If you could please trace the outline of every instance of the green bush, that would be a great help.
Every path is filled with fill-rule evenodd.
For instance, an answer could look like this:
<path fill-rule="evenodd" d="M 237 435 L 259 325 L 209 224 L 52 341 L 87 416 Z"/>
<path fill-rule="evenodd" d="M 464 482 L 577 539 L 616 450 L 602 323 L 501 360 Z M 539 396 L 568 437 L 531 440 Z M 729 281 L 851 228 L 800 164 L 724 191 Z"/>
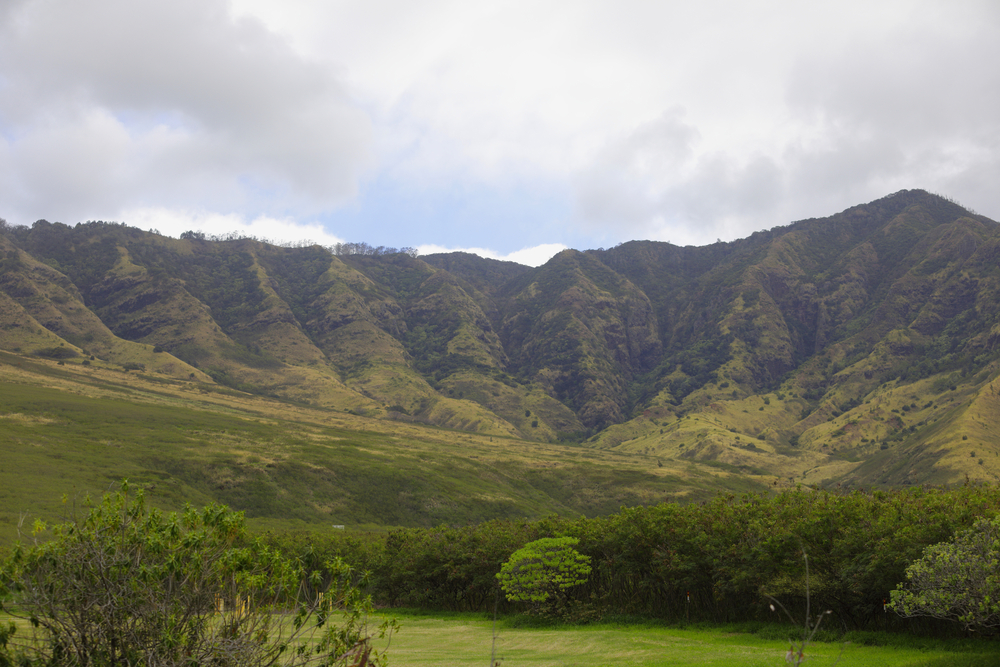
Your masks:
<path fill-rule="evenodd" d="M 32 354 L 34 356 L 56 360 L 62 360 L 74 358 L 78 356 L 77 352 L 69 348 L 62 346 L 54 346 L 56 347 L 43 348 L 33 351 Z"/>
<path fill-rule="evenodd" d="M 384 664 L 384 656 L 373 649 L 365 618 L 372 605 L 356 584 L 357 577 L 343 561 L 327 563 L 333 575 L 325 597 L 315 594 L 315 581 L 308 581 L 300 565 L 247 535 L 242 515 L 216 505 L 167 515 L 147 508 L 142 493 L 130 497 L 126 481 L 119 492 L 106 497 L 83 518 L 50 528 L 37 521 L 33 533 L 37 540 L 49 532 L 50 538 L 27 547 L 18 544 L 0 565 L 0 611 L 31 622 L 31 637 L 17 638 L 13 625 L 0 630 L 0 664 L 96 667 L 139 664 L 173 666 L 212 665 L 298 665 Z M 327 622 L 334 609 L 344 612 L 342 626 Z M 392 621 L 379 628 L 380 634 L 394 629 Z"/>

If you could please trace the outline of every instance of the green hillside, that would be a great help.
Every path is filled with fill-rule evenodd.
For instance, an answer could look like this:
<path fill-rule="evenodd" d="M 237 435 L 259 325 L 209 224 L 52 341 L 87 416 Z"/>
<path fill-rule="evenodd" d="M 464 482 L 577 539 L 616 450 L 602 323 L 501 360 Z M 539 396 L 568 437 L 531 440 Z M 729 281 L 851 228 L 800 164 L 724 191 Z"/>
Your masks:
<path fill-rule="evenodd" d="M 175 239 L 113 223 L 0 225 L 0 350 L 5 350 L 0 446 L 12 453 L 4 464 L 7 519 L 57 493 L 59 475 L 80 488 L 150 469 L 174 481 L 175 499 L 220 499 L 269 520 L 414 525 L 550 513 L 598 513 L 666 497 L 685 497 L 739 485 L 899 486 L 1000 480 L 996 379 L 1000 371 L 1000 225 L 939 196 L 916 190 L 899 192 L 826 218 L 794 222 L 733 242 L 693 248 L 639 240 L 608 249 L 562 252 L 537 269 L 458 253 L 425 256 L 357 244 L 283 248 L 248 238 L 208 238 L 192 232 Z M 130 449 L 108 453 L 94 443 L 130 441 L 143 423 L 160 424 Z M 30 442 L 39 436 L 65 450 L 54 465 Z M 333 454 L 351 474 L 315 473 L 335 469 Z M 281 457 L 257 452 L 271 442 Z M 243 424 L 212 427 L 223 416 Z M 21 483 L 38 464 L 45 474 Z"/>
<path fill-rule="evenodd" d="M 171 510 L 216 501 L 243 511 L 259 528 L 423 526 L 476 522 L 493 518 L 535 518 L 549 515 L 592 516 L 614 512 L 624 505 L 648 504 L 669 499 L 708 498 L 718 489 L 747 490 L 761 487 L 763 483 L 724 473 L 711 466 L 677 462 L 666 466 L 651 457 L 594 451 L 576 446 L 533 442 L 378 419 L 240 392 L 214 383 L 171 378 L 164 373 L 126 371 L 96 361 L 89 366 L 0 352 L 0 544 L 9 542 L 37 518 L 51 519 L 69 514 L 88 494 L 96 499 L 123 478 L 150 491 L 151 501 Z"/>

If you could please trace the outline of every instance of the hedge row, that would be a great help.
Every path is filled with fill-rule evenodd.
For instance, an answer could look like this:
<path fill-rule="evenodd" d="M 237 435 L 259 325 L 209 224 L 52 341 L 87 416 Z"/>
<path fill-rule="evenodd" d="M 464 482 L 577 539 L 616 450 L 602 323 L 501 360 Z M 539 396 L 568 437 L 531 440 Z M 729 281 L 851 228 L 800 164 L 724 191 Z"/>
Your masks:
<path fill-rule="evenodd" d="M 837 493 L 801 489 L 770 494 L 721 496 L 707 503 L 628 508 L 608 517 L 573 519 L 551 517 L 536 521 L 492 521 L 472 526 L 396 530 L 385 534 L 295 534 L 270 537 L 275 543 L 319 570 L 329 556 L 339 556 L 372 573 L 373 592 L 379 604 L 449 610 L 492 610 L 498 595 L 496 574 L 510 554 L 535 538 L 566 535 L 579 538 L 578 550 L 592 558 L 593 570 L 587 583 L 574 591 L 577 597 L 592 604 L 597 612 L 720 622 L 759 620 L 771 614 L 766 595 L 774 596 L 791 609 L 804 607 L 807 578 L 804 554 L 808 556 L 809 582 L 813 608 L 831 609 L 845 629 L 872 629 L 898 623 L 882 607 L 891 590 L 904 579 L 905 570 L 929 545 L 948 540 L 958 530 L 970 527 L 977 517 L 994 515 L 1000 505 L 1000 489 L 993 486 L 967 486 L 959 488 Z M 501 600 L 504 610 L 517 608 Z"/>

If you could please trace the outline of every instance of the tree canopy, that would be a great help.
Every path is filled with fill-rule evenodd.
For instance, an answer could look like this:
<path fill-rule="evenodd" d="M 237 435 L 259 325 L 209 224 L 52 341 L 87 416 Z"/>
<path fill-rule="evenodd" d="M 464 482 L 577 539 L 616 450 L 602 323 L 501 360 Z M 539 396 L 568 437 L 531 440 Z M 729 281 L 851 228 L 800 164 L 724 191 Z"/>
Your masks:
<path fill-rule="evenodd" d="M 579 543 L 579 538 L 567 537 L 541 538 L 529 543 L 512 554 L 502 566 L 497 576 L 508 600 L 529 602 L 534 610 L 557 612 L 564 605 L 568 589 L 586 582 L 591 570 L 590 557 L 581 554 L 572 547 Z"/>

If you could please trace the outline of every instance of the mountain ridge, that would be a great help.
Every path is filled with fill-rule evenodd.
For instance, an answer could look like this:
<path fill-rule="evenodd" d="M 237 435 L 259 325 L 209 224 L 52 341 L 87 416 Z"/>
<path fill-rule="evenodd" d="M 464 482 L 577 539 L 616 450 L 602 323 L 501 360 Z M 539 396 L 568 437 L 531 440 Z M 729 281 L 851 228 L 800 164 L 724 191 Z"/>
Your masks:
<path fill-rule="evenodd" d="M 967 453 L 1000 450 L 989 430 L 1000 418 L 990 397 L 1000 366 L 1000 325 L 995 306 L 1000 290 L 1000 225 L 937 195 L 909 189 L 824 218 L 796 221 L 728 243 L 681 247 L 654 241 L 631 241 L 609 249 L 565 250 L 537 268 L 457 252 L 416 257 L 406 253 L 336 255 L 320 246 L 285 248 L 250 239 L 174 239 L 109 222 L 71 226 L 40 221 L 29 228 L 3 226 L 0 240 L 0 350 L 123 367 L 379 418 L 421 422 L 483 434 L 544 441 L 571 440 L 596 448 L 704 462 L 816 484 L 891 485 L 1000 479 L 1000 462 Z M 936 464 L 916 469 L 904 462 L 932 451 Z M 986 415 L 982 429 L 964 413 L 971 405 Z"/>

